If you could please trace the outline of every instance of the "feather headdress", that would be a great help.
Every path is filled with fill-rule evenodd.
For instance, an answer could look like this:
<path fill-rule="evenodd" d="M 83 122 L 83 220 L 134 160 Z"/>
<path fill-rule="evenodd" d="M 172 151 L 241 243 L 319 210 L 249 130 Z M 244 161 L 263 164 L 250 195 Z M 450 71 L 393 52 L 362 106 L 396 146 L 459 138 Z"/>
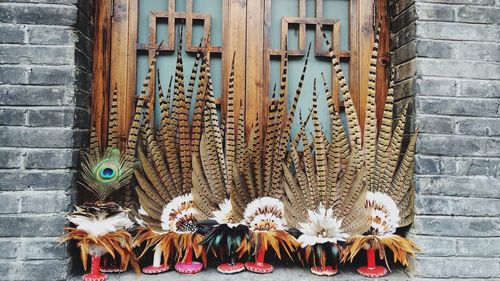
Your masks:
<path fill-rule="evenodd" d="M 223 273 L 235 273 L 244 269 L 243 265 L 235 260 L 241 258 L 247 252 L 249 243 L 249 230 L 247 226 L 240 223 L 243 215 L 235 210 L 233 173 L 229 173 L 235 164 L 235 154 L 238 148 L 235 144 L 236 141 L 244 140 L 244 131 L 243 114 L 239 114 L 238 125 L 238 134 L 235 134 L 234 109 L 234 55 L 229 80 L 229 90 L 225 134 L 220 124 L 216 107 L 209 64 L 203 64 L 202 69 L 203 80 L 208 84 L 204 96 L 204 109 L 199 115 L 203 114 L 203 129 L 198 151 L 193 154 L 193 195 L 195 203 L 200 210 L 200 218 L 205 219 L 203 223 L 207 233 L 202 244 L 217 257 L 228 259 L 229 263 L 218 266 L 218 270 Z M 216 222 L 210 224 L 207 219 Z"/>
<path fill-rule="evenodd" d="M 201 53 L 196 56 L 195 62 L 187 91 L 184 90 L 184 80 L 182 54 L 182 32 L 181 32 L 175 76 L 173 98 L 170 84 L 165 98 L 159 79 L 158 86 L 161 119 L 158 135 L 152 127 L 149 113 L 145 117 L 145 125 L 140 133 L 143 145 L 139 145 L 138 154 L 139 164 L 134 170 L 138 183 L 137 192 L 140 205 L 143 210 L 141 218 L 144 223 L 144 227 L 139 227 L 134 243 L 136 245 L 146 242 L 145 251 L 154 246 L 155 250 L 155 256 L 162 256 L 165 271 L 170 261 L 175 261 L 179 262 L 189 260 L 193 252 L 197 258 L 202 258 L 205 264 L 206 260 L 201 244 L 202 236 L 197 233 L 197 221 L 198 211 L 194 205 L 191 193 L 191 144 L 199 141 L 194 133 L 198 128 L 194 125 L 199 123 L 199 115 L 194 115 L 193 126 L 189 125 L 188 118 L 193 100 L 192 96 Z M 199 84 L 198 95 L 195 101 L 195 112 L 203 105 L 198 101 L 203 96 Z M 158 267 L 160 262 L 157 257 L 153 267 Z M 171 98 L 173 102 L 171 107 Z"/>
<path fill-rule="evenodd" d="M 345 207 L 360 199 L 359 194 L 364 190 L 372 191 L 366 197 L 364 209 L 369 212 L 369 231 L 364 235 L 355 235 L 350 238 L 342 260 L 353 259 L 362 247 L 369 245 L 379 251 L 379 257 L 385 259 L 385 250 L 386 246 L 394 252 L 395 261 L 399 261 L 404 265 L 408 265 L 407 256 L 414 255 L 418 249 L 414 243 L 400 236 L 393 234 L 397 228 L 409 225 L 413 220 L 413 206 L 414 190 L 412 181 L 413 175 L 413 158 L 417 132 L 412 135 L 408 146 L 401 161 L 397 161 L 400 156 L 406 118 L 406 106 L 403 111 L 394 130 L 392 128 L 393 112 L 393 78 L 392 76 L 380 129 L 377 130 L 375 103 L 376 64 L 378 49 L 378 32 L 377 32 L 371 56 L 368 81 L 368 91 L 364 129 L 362 133 L 359 124 L 357 116 L 353 106 L 348 87 L 338 60 L 324 32 L 323 35 L 330 52 L 341 90 L 344 96 L 348 126 L 349 148 L 343 151 L 350 151 L 346 169 L 342 174 L 339 187 L 341 196 L 334 199 L 332 203 L 334 210 L 340 206 L 339 212 L 345 215 Z M 342 163 L 342 159 L 336 162 L 335 167 Z M 334 155 L 342 155 L 340 151 Z M 349 196 L 343 200 L 345 194 Z"/>
<path fill-rule="evenodd" d="M 75 225 L 64 227 L 67 233 L 61 237 L 60 242 L 61 243 L 71 240 L 77 241 L 77 245 L 80 249 L 80 254 L 85 271 L 87 266 L 88 255 L 95 256 L 100 256 L 108 252 L 114 258 L 119 256 L 121 261 L 121 268 L 126 269 L 129 263 L 137 272 L 139 269 L 136 258 L 132 248 L 131 235 L 125 230 L 133 225 L 132 221 L 128 217 L 128 210 L 124 210 L 118 205 L 114 203 L 97 203 L 95 204 L 87 203 L 81 206 L 75 206 L 75 210 L 67 215 L 68 221 Z"/>

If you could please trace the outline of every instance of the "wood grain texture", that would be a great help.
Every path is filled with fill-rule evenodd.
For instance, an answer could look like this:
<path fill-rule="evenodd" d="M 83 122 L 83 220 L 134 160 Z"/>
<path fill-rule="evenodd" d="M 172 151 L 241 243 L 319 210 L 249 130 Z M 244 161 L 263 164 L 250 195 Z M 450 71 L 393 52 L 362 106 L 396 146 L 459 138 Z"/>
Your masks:
<path fill-rule="evenodd" d="M 95 125 L 96 135 L 101 145 L 106 144 L 107 139 L 108 121 L 111 94 L 109 82 L 110 74 L 111 44 L 111 21 L 112 9 L 110 1 L 97 1 L 95 9 L 94 43 L 93 54 L 93 78 L 92 93 L 91 124 Z"/>

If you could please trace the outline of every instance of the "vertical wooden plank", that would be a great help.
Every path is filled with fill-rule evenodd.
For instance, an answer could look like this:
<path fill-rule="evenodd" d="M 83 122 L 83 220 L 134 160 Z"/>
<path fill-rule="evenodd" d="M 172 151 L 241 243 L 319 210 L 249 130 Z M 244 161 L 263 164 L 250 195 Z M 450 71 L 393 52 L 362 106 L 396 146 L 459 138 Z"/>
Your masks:
<path fill-rule="evenodd" d="M 376 108 L 377 124 L 379 127 L 383 116 L 384 106 L 386 101 L 388 89 L 388 81 L 390 76 L 388 70 L 390 65 L 389 46 L 389 39 L 390 33 L 388 11 L 388 0 L 377 0 L 377 7 L 376 12 L 377 24 L 380 28 L 379 39 L 379 46 L 377 66 L 376 94 Z"/>
<path fill-rule="evenodd" d="M 246 35 L 246 93 L 245 102 L 246 134 L 249 135 L 251 126 L 255 121 L 258 115 L 259 120 L 263 120 L 264 116 L 262 116 L 262 107 L 265 93 L 264 89 L 266 85 L 264 81 L 264 59 L 265 61 L 264 52 L 264 1 L 248 1 L 247 4 L 247 17 L 246 15 L 247 26 L 251 28 Z"/>
<path fill-rule="evenodd" d="M 240 101 L 245 104 L 246 68 L 246 22 L 247 2 L 240 0 L 228 0 L 228 5 L 227 10 L 228 16 L 222 20 L 224 20 L 224 29 L 222 61 L 223 69 L 223 78 L 222 83 L 224 91 L 223 92 L 223 102 L 227 97 L 227 87 L 232 60 L 233 53 L 236 53 L 235 66 L 235 74 L 234 87 L 235 91 L 234 96 L 235 119 L 239 117 Z M 225 101 L 222 107 L 223 114 L 225 114 Z"/>
<path fill-rule="evenodd" d="M 91 113 L 92 124 L 95 124 L 98 138 L 102 147 L 107 143 L 107 134 L 109 114 L 110 87 L 109 83 L 110 71 L 111 41 L 111 13 L 112 9 L 110 1 L 97 1 L 95 11 L 94 41 L 93 56 L 92 104 Z"/>
<path fill-rule="evenodd" d="M 263 82 L 263 90 L 261 102 L 260 107 L 259 124 L 261 128 L 265 128 L 268 117 L 268 108 L 270 97 L 269 99 L 270 69 L 270 62 L 271 58 L 270 54 L 271 44 L 270 39 L 272 16 L 272 0 L 264 0 L 264 15 L 263 48 L 264 53 L 263 62 L 264 73 Z M 261 134 L 264 134 L 264 130 L 260 129 Z"/>
<path fill-rule="evenodd" d="M 358 119 L 362 133 L 364 129 L 364 124 L 366 104 L 366 100 L 368 89 L 368 84 L 369 62 L 371 54 L 371 49 L 373 45 L 374 32 L 373 29 L 373 0 L 352 0 L 350 10 L 350 44 L 351 42 L 350 72 L 349 83 L 354 105 L 358 114 Z"/>
<path fill-rule="evenodd" d="M 358 98 L 359 94 L 358 87 L 359 89 L 359 84 L 358 65 L 359 67 L 358 50 L 359 46 L 358 41 L 359 12 L 360 0 L 350 0 L 349 13 L 349 48 L 350 52 L 349 69 L 349 87 L 353 101 L 353 103 L 357 111 L 359 107 L 359 100 Z"/>
<path fill-rule="evenodd" d="M 111 59 L 111 78 L 110 76 L 111 85 L 117 85 L 118 91 L 118 132 L 120 139 L 120 147 L 125 149 L 126 143 L 126 138 L 131 122 L 131 111 L 133 107 L 133 93 L 130 93 L 129 86 L 128 66 L 130 50 L 129 35 L 129 0 L 115 0 L 114 2 L 112 22 L 112 35 L 111 44 L 112 48 Z"/>

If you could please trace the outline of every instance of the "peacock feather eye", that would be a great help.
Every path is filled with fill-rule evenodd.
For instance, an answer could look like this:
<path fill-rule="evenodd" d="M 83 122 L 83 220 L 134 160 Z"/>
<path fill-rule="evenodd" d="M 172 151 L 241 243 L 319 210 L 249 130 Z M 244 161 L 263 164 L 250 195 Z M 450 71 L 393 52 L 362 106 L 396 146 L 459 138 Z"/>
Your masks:
<path fill-rule="evenodd" d="M 120 166 L 119 162 L 114 159 L 103 159 L 97 166 L 95 171 L 96 175 L 96 178 L 105 182 L 107 182 L 115 180 L 119 176 L 120 172 Z"/>

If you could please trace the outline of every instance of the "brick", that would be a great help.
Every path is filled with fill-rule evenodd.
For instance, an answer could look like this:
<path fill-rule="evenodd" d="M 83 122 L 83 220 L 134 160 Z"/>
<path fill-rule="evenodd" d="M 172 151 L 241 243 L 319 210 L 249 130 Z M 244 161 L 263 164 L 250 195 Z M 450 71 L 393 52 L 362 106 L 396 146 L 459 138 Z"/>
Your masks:
<path fill-rule="evenodd" d="M 484 81 L 464 80 L 459 81 L 460 89 L 457 94 L 458 96 L 473 97 L 492 97 L 490 98 L 500 97 L 500 81 Z"/>
<path fill-rule="evenodd" d="M 398 48 L 410 42 L 411 41 L 415 40 L 416 28 L 416 23 L 411 23 L 392 36 L 391 45 L 393 49 Z"/>
<path fill-rule="evenodd" d="M 33 64 L 56 65 L 69 65 L 74 63 L 74 49 L 69 46 L 58 47 L 52 46 L 13 46 L 10 45 L 6 46 L 0 46 L 0 63 L 11 64 Z"/>
<path fill-rule="evenodd" d="M 429 20 L 443 22 L 450 21 L 454 21 L 455 17 L 455 7 L 448 5 L 431 4 L 416 2 L 416 13 L 419 20 Z"/>
<path fill-rule="evenodd" d="M 421 133 L 433 133 L 444 134 L 448 133 L 451 134 L 455 132 L 455 125 L 457 121 L 454 118 L 447 116 L 430 115 L 418 114 L 417 121 L 417 126 Z"/>
<path fill-rule="evenodd" d="M 4 269 L 5 275 L 8 276 L 8 280 L 14 281 L 43 280 L 52 280 L 56 281 L 61 280 L 68 280 L 70 269 L 70 263 L 66 260 L 46 260 L 44 261 L 27 261 L 16 263 L 4 262 L 0 262 L 0 270 Z"/>
<path fill-rule="evenodd" d="M 23 172 L 7 170 L 0 170 L 0 191 L 11 190 L 24 190 L 28 189 L 39 190 L 67 190 L 72 187 L 76 179 L 76 172 L 72 171 L 41 171 L 31 172 L 27 171 Z"/>
<path fill-rule="evenodd" d="M 456 43 L 452 43 L 443 41 L 419 40 L 417 40 L 416 47 L 416 51 L 419 57 L 436 58 L 456 58 L 455 51 L 457 48 Z"/>
<path fill-rule="evenodd" d="M 64 259 L 68 257 L 68 253 L 64 245 L 58 245 L 58 238 L 35 238 L 33 239 L 22 239 L 22 249 L 20 257 L 23 260 L 36 260 L 59 259 Z"/>
<path fill-rule="evenodd" d="M 415 206 L 418 214 L 441 215 L 446 215 L 467 216 L 471 217 L 476 216 L 500 216 L 500 199 L 471 198 L 453 197 L 447 197 L 431 195 L 422 195 L 417 198 Z"/>
<path fill-rule="evenodd" d="M 73 45 L 78 39 L 75 33 L 71 28 L 67 27 L 45 26 L 30 26 L 28 32 L 28 36 L 30 44 L 47 45 Z"/>
<path fill-rule="evenodd" d="M 401 0 L 397 1 L 388 1 L 393 3 L 389 3 L 390 7 L 391 15 L 398 15 L 402 13 L 403 11 L 407 10 L 410 6 L 414 5 L 415 1 L 416 0 Z"/>
<path fill-rule="evenodd" d="M 468 118 L 457 121 L 457 133 L 462 134 L 472 135 L 479 136 L 500 136 L 500 120 L 497 118 Z"/>
<path fill-rule="evenodd" d="M 15 215 L 4 215 L 0 216 L 0 220 L 2 221 L 2 228 L 0 228 L 0 237 L 17 237 L 21 236 L 26 237 L 54 237 L 59 236 L 62 234 L 65 223 L 65 219 L 61 214 L 53 215 L 32 215 L 17 214 Z"/>
<path fill-rule="evenodd" d="M 490 176 L 496 176 L 494 167 L 500 162 L 500 159 L 474 158 L 469 159 L 465 158 L 460 158 L 456 159 L 452 158 L 443 159 L 443 171 L 446 172 L 450 171 L 457 175 L 479 176 L 483 175 Z M 450 169 L 447 168 L 451 166 L 451 164 L 455 164 Z"/>
<path fill-rule="evenodd" d="M 15 192 L 0 192 L 0 199 L 2 203 L 1 205 L 0 203 L 0 214 L 12 214 L 19 213 L 20 209 L 20 195 Z"/>
<path fill-rule="evenodd" d="M 69 210 L 70 202 L 70 196 L 63 191 L 28 191 L 22 193 L 21 198 L 21 213 L 48 213 L 65 212 Z"/>
<path fill-rule="evenodd" d="M 474 41 L 491 42 L 495 42 L 500 34 L 500 31 L 495 27 L 491 25 L 482 25 L 462 23 L 434 22 L 419 22 L 416 34 L 417 38 L 452 40 Z"/>
<path fill-rule="evenodd" d="M 417 153 L 432 155 L 457 156 L 481 156 L 483 157 L 490 156 L 497 157 L 500 150 L 500 138 L 497 139 L 493 138 L 483 138 L 459 135 L 451 135 L 447 136 L 443 135 L 427 135 L 421 134 L 417 141 Z"/>
<path fill-rule="evenodd" d="M 16 126 L 20 126 L 25 124 L 25 114 L 26 110 L 25 109 L 13 108 L 0 108 L 0 125 Z"/>
<path fill-rule="evenodd" d="M 3 65 L 0 69 L 0 84 L 24 84 L 28 82 L 28 73 L 26 67 L 22 66 L 7 66 Z"/>
<path fill-rule="evenodd" d="M 415 92 L 415 79 L 409 78 L 411 79 L 407 79 L 395 84 L 394 87 L 394 99 L 397 100 L 405 99 L 414 96 Z"/>
<path fill-rule="evenodd" d="M 17 44 L 23 43 L 24 41 L 26 31 L 25 30 L 23 26 L 19 25 L 12 25 L 0 24 L 0 34 L 3 34 L 0 38 L 0 43 Z"/>
<path fill-rule="evenodd" d="M 497 235 L 498 231 L 500 231 L 500 218 L 469 217 L 431 216 L 426 216 L 416 215 L 414 223 L 414 229 L 416 233 L 424 235 L 443 236 L 472 237 L 488 237 Z"/>
<path fill-rule="evenodd" d="M 21 160 L 22 154 L 21 150 L 17 149 L 4 149 L 0 148 L 0 168 L 19 168 L 21 165 Z"/>
<path fill-rule="evenodd" d="M 72 168 L 76 168 L 79 156 L 78 151 L 72 150 L 30 150 L 26 152 L 25 162 L 24 164 L 26 169 L 57 169 Z"/>
<path fill-rule="evenodd" d="M 0 259 L 13 259 L 17 257 L 17 251 L 20 246 L 20 242 L 16 239 L 9 238 L 7 239 L 0 239 Z"/>
<path fill-rule="evenodd" d="M 416 90 L 419 96 L 453 96 L 457 95 L 457 87 L 458 81 L 453 79 L 434 78 L 428 77 L 416 78 Z"/>
<path fill-rule="evenodd" d="M 26 86 L 20 87 L 16 86 L 0 85 L 0 105 L 25 105 L 29 106 L 33 105 L 37 106 L 60 105 L 68 105 L 72 103 L 73 89 L 67 88 L 63 86 Z"/>
<path fill-rule="evenodd" d="M 28 110 L 28 126 L 32 127 L 55 126 L 68 127 L 73 125 L 76 120 L 75 111 L 74 109 L 67 109 L 62 108 L 58 109 L 38 109 Z"/>
<path fill-rule="evenodd" d="M 457 255 L 463 256 L 486 257 L 496 257 L 500 256 L 500 247 L 497 246 L 500 245 L 500 237 L 489 237 L 487 238 L 460 238 L 456 239 L 457 245 Z"/>
<path fill-rule="evenodd" d="M 410 78 L 414 77 L 416 69 L 416 59 L 412 59 L 414 60 L 409 61 L 397 66 L 395 70 L 395 81 L 399 82 L 404 80 Z"/>
<path fill-rule="evenodd" d="M 485 176 L 472 176 L 474 177 L 466 176 L 417 176 L 416 180 L 417 192 L 420 194 L 451 196 L 466 196 L 477 197 L 496 198 L 500 198 L 500 183 L 497 178 Z"/>
<path fill-rule="evenodd" d="M 461 6 L 463 7 L 458 7 L 456 17 L 456 21 L 460 22 L 475 23 L 482 23 L 497 24 L 500 20 L 500 8 L 496 7 L 488 7 L 466 6 Z"/>
<path fill-rule="evenodd" d="M 41 84 L 42 85 L 72 85 L 75 81 L 75 71 L 73 67 L 49 67 L 35 66 L 31 66 L 31 69 L 29 77 L 29 83 L 33 85 Z"/>
<path fill-rule="evenodd" d="M 420 97 L 418 100 L 418 112 L 426 114 L 448 115 L 463 116 L 495 117 L 498 116 L 498 111 L 500 104 L 500 100 L 496 99 L 475 99 L 461 98 L 435 97 Z"/>
<path fill-rule="evenodd" d="M 0 6 L 0 22 L 27 24 L 56 25 L 64 25 L 69 26 L 73 25 L 76 19 L 76 7 L 72 6 L 58 5 L 51 5 L 41 4 L 37 5 L 27 4 L 19 4 L 15 3 L 9 4 L 4 4 Z"/>
<path fill-rule="evenodd" d="M 457 243 L 456 238 L 441 237 L 423 236 L 415 235 L 411 235 L 407 237 L 416 243 L 421 249 L 421 253 L 419 253 L 419 256 L 431 256 L 435 257 L 446 256 L 452 256 L 456 255 L 458 251 L 457 248 Z"/>
<path fill-rule="evenodd" d="M 391 61 L 394 65 L 398 65 L 405 62 L 409 61 L 416 57 L 416 43 L 417 42 L 413 41 L 409 43 L 400 47 L 396 50 L 395 50 L 393 55 L 392 56 L 392 61 Z"/>
<path fill-rule="evenodd" d="M 392 19 L 392 23 L 393 27 L 392 28 L 392 32 L 397 32 L 412 23 L 416 21 L 417 17 L 415 6 L 410 6 L 410 7 L 397 16 L 396 18 Z"/>
<path fill-rule="evenodd" d="M 495 272 L 500 272 L 500 263 L 498 258 L 484 258 L 480 259 L 476 258 L 452 258 L 452 259 L 445 257 L 440 258 L 436 257 L 418 257 L 416 262 L 415 277 L 431 277 L 431 279 L 438 278 L 455 278 L 459 277 L 464 278 L 486 278 L 495 277 Z"/>
<path fill-rule="evenodd" d="M 441 174 L 440 159 L 439 157 L 429 156 L 420 155 L 416 155 L 415 158 L 415 168 L 417 173 L 421 175 L 428 175 Z"/>
<path fill-rule="evenodd" d="M 417 72 L 423 75 L 442 77 L 464 78 L 479 79 L 500 79 L 500 64 L 495 63 L 474 61 L 466 62 L 462 60 L 435 59 L 425 58 L 417 58 Z"/>
<path fill-rule="evenodd" d="M 76 132 L 69 128 L 39 128 L 17 127 L 0 127 L 0 142 L 6 147 L 29 147 L 52 148 L 66 148 L 79 147 L 83 139 L 83 132 Z"/>

